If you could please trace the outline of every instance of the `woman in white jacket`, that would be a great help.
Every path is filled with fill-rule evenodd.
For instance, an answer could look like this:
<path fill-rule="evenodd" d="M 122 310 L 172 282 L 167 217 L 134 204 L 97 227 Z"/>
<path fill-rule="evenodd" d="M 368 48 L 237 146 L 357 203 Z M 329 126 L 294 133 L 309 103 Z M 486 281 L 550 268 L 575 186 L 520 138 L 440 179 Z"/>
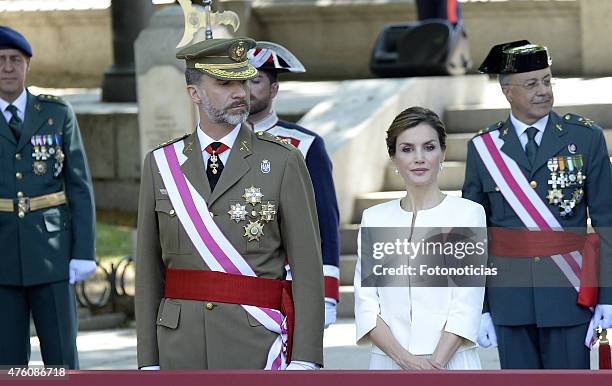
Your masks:
<path fill-rule="evenodd" d="M 358 259 L 355 272 L 355 314 L 358 344 L 373 344 L 370 365 L 370 369 L 480 369 L 481 365 L 476 349 L 476 342 L 484 296 L 484 287 L 428 287 L 408 285 L 404 287 L 362 287 L 361 261 L 373 256 L 362 256 L 361 236 L 363 227 L 404 227 L 412 232 L 415 228 L 438 227 L 479 228 L 482 233 L 486 226 L 485 212 L 482 206 L 471 201 L 443 194 L 438 186 L 437 177 L 442 167 L 446 146 L 446 133 L 444 125 L 433 111 L 419 107 L 412 107 L 399 114 L 386 132 L 388 152 L 405 183 L 407 196 L 372 207 L 363 212 L 358 244 Z"/>

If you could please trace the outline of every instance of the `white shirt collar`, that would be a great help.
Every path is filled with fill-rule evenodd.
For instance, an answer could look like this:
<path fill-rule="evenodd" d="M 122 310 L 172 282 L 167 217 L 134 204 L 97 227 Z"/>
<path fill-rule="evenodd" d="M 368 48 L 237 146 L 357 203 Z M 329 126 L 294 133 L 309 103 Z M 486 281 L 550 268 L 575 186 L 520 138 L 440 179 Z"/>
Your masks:
<path fill-rule="evenodd" d="M 27 103 L 27 92 L 25 88 L 20 95 L 16 100 L 11 103 L 9 103 L 1 98 L 0 99 L 0 111 L 4 113 L 7 107 L 11 104 L 17 107 L 18 111 L 18 114 L 22 120 L 24 116 Z"/>
<path fill-rule="evenodd" d="M 238 135 L 240 130 L 241 124 L 236 125 L 229 133 L 218 141 L 212 138 L 205 133 L 200 126 L 198 122 L 197 135 L 198 133 L 198 138 L 202 147 L 200 150 L 203 152 L 205 148 L 209 145 L 214 142 L 220 142 L 226 145 L 230 149 L 231 149 Z"/>
<path fill-rule="evenodd" d="M 278 122 L 278 117 L 275 111 L 271 110 L 269 114 L 264 118 L 258 122 L 254 123 L 251 123 L 255 132 L 267 131 L 268 130 L 275 126 Z"/>
<path fill-rule="evenodd" d="M 524 123 L 519 120 L 510 112 L 510 119 L 516 131 L 517 136 L 520 138 L 522 134 L 526 131 L 528 127 L 534 127 L 539 131 L 537 132 L 543 133 L 546 127 L 549 118 L 548 114 L 533 124 L 532 125 L 528 125 Z"/>

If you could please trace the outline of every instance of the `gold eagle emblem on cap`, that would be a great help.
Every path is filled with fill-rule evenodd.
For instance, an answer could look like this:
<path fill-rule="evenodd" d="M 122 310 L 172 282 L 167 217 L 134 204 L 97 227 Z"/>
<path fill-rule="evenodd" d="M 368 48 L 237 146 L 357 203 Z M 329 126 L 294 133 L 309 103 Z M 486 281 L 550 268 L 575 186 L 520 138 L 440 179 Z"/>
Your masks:
<path fill-rule="evenodd" d="M 237 62 L 241 62 L 245 60 L 246 60 L 246 56 L 248 48 L 246 43 L 243 41 L 238 41 L 236 42 L 230 46 L 229 53 L 229 57 L 233 60 Z"/>

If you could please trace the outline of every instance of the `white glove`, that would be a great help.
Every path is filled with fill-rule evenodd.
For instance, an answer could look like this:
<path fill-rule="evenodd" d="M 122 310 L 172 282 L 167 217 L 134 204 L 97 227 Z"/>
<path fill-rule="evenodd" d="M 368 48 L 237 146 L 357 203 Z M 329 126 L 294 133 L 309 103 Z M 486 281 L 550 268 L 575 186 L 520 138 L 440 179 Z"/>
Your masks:
<path fill-rule="evenodd" d="M 160 370 L 160 366 L 158 365 L 154 365 L 156 366 L 144 366 L 139 369 L 141 370 Z"/>
<path fill-rule="evenodd" d="M 77 282 L 84 280 L 90 276 L 95 272 L 96 268 L 96 264 L 94 260 L 71 259 L 69 265 L 69 280 L 70 284 L 74 284 Z"/>
<path fill-rule="evenodd" d="M 286 370 L 318 370 L 319 366 L 316 364 L 311 362 L 303 361 L 299 361 L 295 360 L 297 361 L 291 361 L 287 367 Z"/>
<path fill-rule="evenodd" d="M 604 329 L 612 328 L 612 305 L 604 304 L 598 304 L 595 308 L 593 316 L 590 321 L 589 325 L 585 339 L 585 346 L 591 349 L 593 343 L 594 333 L 595 328 L 600 326 Z"/>
<path fill-rule="evenodd" d="M 336 300 L 332 298 L 325 298 L 325 315 L 324 328 L 327 329 L 331 324 L 335 323 L 336 319 Z"/>
<path fill-rule="evenodd" d="M 490 313 L 482 313 L 480 326 L 477 341 L 481 347 L 486 348 L 490 346 L 496 347 L 498 346 L 497 339 L 492 319 Z"/>

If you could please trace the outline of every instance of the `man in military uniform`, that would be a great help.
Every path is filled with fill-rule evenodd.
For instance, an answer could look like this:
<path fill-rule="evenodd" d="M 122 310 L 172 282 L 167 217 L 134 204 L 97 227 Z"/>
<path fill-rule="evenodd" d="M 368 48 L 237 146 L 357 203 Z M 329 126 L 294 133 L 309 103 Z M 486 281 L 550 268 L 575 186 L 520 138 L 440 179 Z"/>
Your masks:
<path fill-rule="evenodd" d="M 0 365 L 27 365 L 30 354 L 30 313 L 32 315 L 41 345 L 42 357 L 45 364 L 78 368 L 76 341 L 77 330 L 75 297 L 72 284 L 86 278 L 95 271 L 95 215 L 91 180 L 76 118 L 70 106 L 59 98 L 47 95 L 33 95 L 24 86 L 32 52 L 31 46 L 21 34 L 7 27 L 0 26 L 0 148 L 0 243 L 3 249 L 0 261 L 0 302 L 5 310 L 0 321 Z"/>
<path fill-rule="evenodd" d="M 187 46 L 177 53 L 177 58 L 186 60 L 187 90 L 199 112 L 200 122 L 194 132 L 163 145 L 146 156 L 143 168 L 139 206 L 136 290 L 136 313 L 138 344 L 138 366 L 143 369 L 283 369 L 289 361 L 288 369 L 314 369 L 322 364 L 323 308 L 323 282 L 319 234 L 314 195 L 307 169 L 300 151 L 265 133 L 254 133 L 245 123 L 249 109 L 249 80 L 258 74 L 246 59 L 247 50 L 255 46 L 255 41 L 247 38 L 210 39 Z M 283 280 L 285 255 L 293 270 L 293 280 L 289 282 Z"/>
<path fill-rule="evenodd" d="M 589 119 L 572 114 L 561 116 L 552 111 L 553 101 L 551 63 L 546 47 L 519 41 L 494 46 L 480 68 L 481 73 L 498 74 L 501 88 L 511 107 L 510 117 L 485 129 L 469 142 L 463 196 L 483 205 L 487 211 L 489 228 L 491 237 L 489 261 L 498 268 L 501 282 L 491 279 L 485 298 L 479 342 L 484 347 L 499 344 L 501 368 L 589 368 L 589 346 L 593 326 L 611 327 L 612 317 L 611 259 L 610 228 L 612 221 L 612 180 L 610 163 L 602 129 Z M 587 222 L 587 209 L 593 226 L 599 235 L 599 264 L 591 248 L 596 244 L 592 235 L 585 237 Z M 595 279 L 584 281 L 591 271 Z M 568 246 L 575 237 L 578 242 Z M 598 294 L 596 279 L 600 285 Z"/>
<path fill-rule="evenodd" d="M 325 287 L 325 329 L 336 321 L 336 306 L 339 299 L 339 213 L 332 174 L 332 163 L 325 149 L 324 141 L 319 135 L 300 126 L 279 119 L 273 107 L 273 102 L 279 90 L 278 75 L 283 72 L 300 73 L 305 72 L 303 65 L 291 52 L 279 44 L 267 42 L 257 42 L 257 46 L 248 53 L 249 61 L 258 71 L 258 75 L 250 80 L 251 106 L 248 121 L 256 132 L 266 132 L 292 144 L 302 152 L 312 181 L 314 190 L 320 231 Z"/>

